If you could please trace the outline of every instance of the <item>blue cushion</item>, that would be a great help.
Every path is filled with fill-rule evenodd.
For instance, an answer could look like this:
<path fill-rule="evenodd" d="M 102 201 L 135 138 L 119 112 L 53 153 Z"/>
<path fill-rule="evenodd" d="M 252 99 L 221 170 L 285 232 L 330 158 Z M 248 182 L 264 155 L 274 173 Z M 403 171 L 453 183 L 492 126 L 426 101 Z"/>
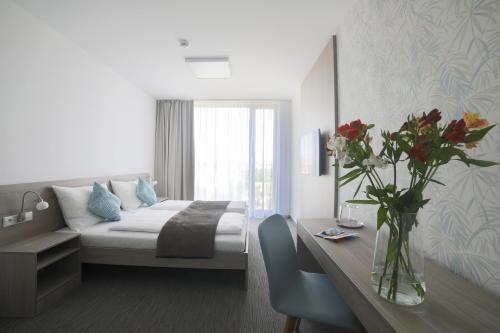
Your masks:
<path fill-rule="evenodd" d="M 92 213 L 109 221 L 119 221 L 121 218 L 120 209 L 121 201 L 118 197 L 113 194 L 108 190 L 96 182 L 95 182 L 93 186 L 93 190 L 90 195 L 88 204 L 88 208 Z"/>
<path fill-rule="evenodd" d="M 157 197 L 153 187 L 154 186 L 145 181 L 141 178 L 139 178 L 136 193 L 138 198 L 144 203 L 149 206 L 150 206 L 154 205 L 157 201 Z"/>

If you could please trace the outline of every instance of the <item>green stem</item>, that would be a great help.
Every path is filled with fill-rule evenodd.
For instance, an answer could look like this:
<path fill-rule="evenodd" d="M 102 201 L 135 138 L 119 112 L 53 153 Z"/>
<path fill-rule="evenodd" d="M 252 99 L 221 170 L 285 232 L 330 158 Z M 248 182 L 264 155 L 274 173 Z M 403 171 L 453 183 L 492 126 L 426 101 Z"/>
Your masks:
<path fill-rule="evenodd" d="M 384 184 L 380 177 L 374 167 L 372 170 L 374 175 L 377 177 L 375 177 L 378 181 L 378 182 L 382 189 L 385 188 Z"/>
<path fill-rule="evenodd" d="M 402 246 L 403 236 L 405 232 L 404 225 L 401 214 L 399 212 L 398 217 L 398 226 L 399 224 L 398 233 L 398 240 L 397 238 L 398 243 L 397 247 L 396 256 L 394 261 L 395 263 L 393 268 L 393 272 L 391 278 L 391 284 L 389 292 L 389 295 L 391 295 L 391 289 L 392 291 L 392 296 L 390 296 L 395 302 L 397 293 L 398 286 L 399 264 L 399 259 L 401 255 L 401 250 Z"/>
<path fill-rule="evenodd" d="M 370 182 L 374 188 L 378 188 L 377 187 L 373 181 L 372 177 L 370 177 L 370 173 L 368 170 L 366 174 Z"/>
<path fill-rule="evenodd" d="M 413 168 L 410 184 L 410 188 L 414 188 L 412 187 L 416 184 L 414 184 L 416 180 L 416 172 L 417 172 L 416 168 Z"/>
<path fill-rule="evenodd" d="M 405 248 L 407 261 L 408 263 L 407 264 L 405 260 L 403 255 L 401 258 L 401 262 L 403 265 L 403 267 L 410 277 L 414 282 L 415 283 L 410 283 L 410 284 L 415 290 L 420 297 L 422 297 L 426 294 L 420 282 L 416 282 L 418 281 L 413 270 L 413 268 L 411 263 L 411 259 L 409 251 L 409 241 L 408 239 L 405 243 Z"/>
<path fill-rule="evenodd" d="M 383 280 L 387 272 L 388 262 L 388 258 L 389 250 L 391 246 L 393 233 L 393 222 L 391 218 L 389 225 L 389 229 L 390 227 L 389 237 L 387 245 L 387 250 L 386 259 L 384 263 L 384 268 L 379 280 L 378 293 L 380 296 L 383 283 Z"/>
<path fill-rule="evenodd" d="M 438 169 L 438 167 L 436 166 L 433 171 L 432 174 L 431 174 L 427 177 L 425 182 L 424 183 L 422 187 L 422 191 L 430 182 L 430 180 L 431 178 L 432 180 L 435 175 Z"/>
<path fill-rule="evenodd" d="M 397 172 L 396 163 L 394 163 L 393 166 L 393 184 L 396 185 L 397 183 L 396 184 L 397 176 Z"/>

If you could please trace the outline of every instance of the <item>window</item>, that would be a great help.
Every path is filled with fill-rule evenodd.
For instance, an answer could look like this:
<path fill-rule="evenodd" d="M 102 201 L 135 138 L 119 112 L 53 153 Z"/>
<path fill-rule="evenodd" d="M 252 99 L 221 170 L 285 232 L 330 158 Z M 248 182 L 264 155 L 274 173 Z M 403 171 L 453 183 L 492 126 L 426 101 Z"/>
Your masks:
<path fill-rule="evenodd" d="M 250 215 L 254 217 L 265 217 L 274 212 L 275 203 L 274 196 L 274 186 L 275 172 L 274 168 L 275 116 L 278 103 L 228 102 L 196 102 L 194 110 L 195 156 L 195 199 L 204 200 L 235 200 L 248 202 Z"/>
<path fill-rule="evenodd" d="M 254 195 L 253 205 L 256 212 L 261 213 L 254 215 L 266 216 L 271 214 L 273 210 L 273 174 L 274 122 L 274 109 L 266 108 L 260 108 L 255 110 L 255 124 L 254 147 L 254 157 L 253 180 L 252 184 Z"/>

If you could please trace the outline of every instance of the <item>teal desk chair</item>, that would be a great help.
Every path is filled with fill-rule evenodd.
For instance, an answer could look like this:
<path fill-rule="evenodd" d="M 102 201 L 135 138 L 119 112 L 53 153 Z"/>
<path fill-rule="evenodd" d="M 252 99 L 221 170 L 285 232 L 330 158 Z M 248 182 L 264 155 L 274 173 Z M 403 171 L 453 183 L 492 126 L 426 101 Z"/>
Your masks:
<path fill-rule="evenodd" d="M 298 330 L 301 318 L 333 325 L 340 328 L 357 332 L 364 332 L 364 328 L 338 293 L 334 285 L 330 283 L 325 274 L 303 272 L 297 268 L 297 256 L 291 233 L 284 218 L 280 215 L 274 215 L 269 217 L 261 223 L 258 230 L 259 238 L 267 272 L 271 305 L 278 312 L 288 315 L 284 332 L 289 333 Z"/>

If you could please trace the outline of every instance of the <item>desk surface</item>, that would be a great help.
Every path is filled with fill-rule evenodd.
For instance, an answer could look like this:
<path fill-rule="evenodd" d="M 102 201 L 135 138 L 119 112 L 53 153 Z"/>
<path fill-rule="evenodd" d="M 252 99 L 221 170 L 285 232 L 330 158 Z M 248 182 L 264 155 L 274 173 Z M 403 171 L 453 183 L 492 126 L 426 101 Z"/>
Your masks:
<path fill-rule="evenodd" d="M 369 226 L 359 230 L 360 239 L 336 243 L 312 235 L 335 225 L 333 219 L 303 219 L 298 223 L 298 236 L 332 281 L 369 332 L 500 332 L 500 300 L 491 295 L 428 259 L 425 262 L 425 278 L 427 289 L 425 301 L 420 305 L 408 307 L 391 304 L 376 294 L 371 285 L 371 266 L 376 232 L 374 228 Z"/>

